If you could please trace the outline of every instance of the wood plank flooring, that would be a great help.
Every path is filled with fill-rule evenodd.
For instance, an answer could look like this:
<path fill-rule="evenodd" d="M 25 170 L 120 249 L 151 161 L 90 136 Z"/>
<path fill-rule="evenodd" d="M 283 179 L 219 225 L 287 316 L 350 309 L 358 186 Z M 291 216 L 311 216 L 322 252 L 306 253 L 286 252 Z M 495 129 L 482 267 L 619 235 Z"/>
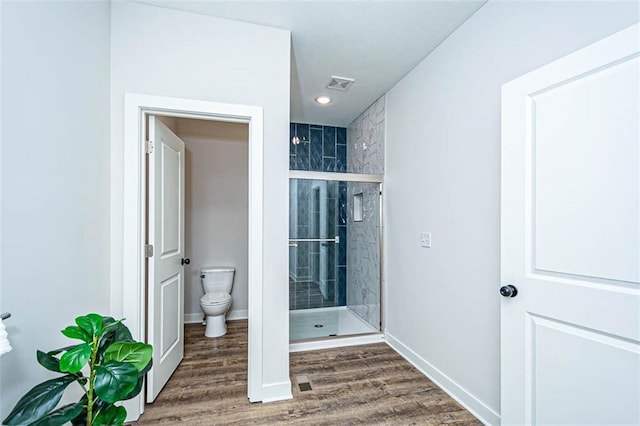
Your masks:
<path fill-rule="evenodd" d="M 246 394 L 247 378 L 247 321 L 228 321 L 228 334 L 221 338 L 210 339 L 203 337 L 204 327 L 198 324 L 188 324 L 185 328 L 185 358 L 153 404 L 147 406 L 138 424 L 142 425 L 165 424 L 216 425 L 271 425 L 275 424 L 310 425 L 353 425 L 357 424 L 420 425 L 440 424 L 459 425 L 476 425 L 481 423 L 384 343 L 309 352 L 291 353 L 290 358 L 290 369 L 293 385 L 293 400 L 265 404 L 248 402 Z M 305 374 L 311 382 L 312 390 L 300 392 L 294 378 Z"/>

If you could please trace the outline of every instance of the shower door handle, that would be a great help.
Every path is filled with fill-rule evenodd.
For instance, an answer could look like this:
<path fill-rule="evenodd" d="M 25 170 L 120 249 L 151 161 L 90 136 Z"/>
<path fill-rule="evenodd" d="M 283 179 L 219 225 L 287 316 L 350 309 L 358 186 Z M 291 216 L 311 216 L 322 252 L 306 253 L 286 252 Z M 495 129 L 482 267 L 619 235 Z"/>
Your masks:
<path fill-rule="evenodd" d="M 340 240 L 339 236 L 335 236 L 334 238 L 322 238 L 316 239 L 312 238 L 302 239 L 291 239 L 290 238 L 289 243 L 291 247 L 291 244 L 296 244 L 299 242 L 313 242 L 330 243 L 328 242 L 339 244 Z"/>
<path fill-rule="evenodd" d="M 299 245 L 295 242 L 289 242 L 289 247 L 296 247 Z"/>

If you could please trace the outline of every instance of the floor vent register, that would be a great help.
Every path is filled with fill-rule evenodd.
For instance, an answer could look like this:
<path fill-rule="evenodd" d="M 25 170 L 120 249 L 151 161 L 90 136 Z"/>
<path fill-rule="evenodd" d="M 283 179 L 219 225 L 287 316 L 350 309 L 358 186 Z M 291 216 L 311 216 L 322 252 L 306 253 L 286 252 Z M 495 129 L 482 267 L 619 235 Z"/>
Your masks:
<path fill-rule="evenodd" d="M 301 392 L 311 391 L 312 390 L 312 386 L 310 381 L 307 375 L 298 375 L 294 377 L 299 390 Z"/>

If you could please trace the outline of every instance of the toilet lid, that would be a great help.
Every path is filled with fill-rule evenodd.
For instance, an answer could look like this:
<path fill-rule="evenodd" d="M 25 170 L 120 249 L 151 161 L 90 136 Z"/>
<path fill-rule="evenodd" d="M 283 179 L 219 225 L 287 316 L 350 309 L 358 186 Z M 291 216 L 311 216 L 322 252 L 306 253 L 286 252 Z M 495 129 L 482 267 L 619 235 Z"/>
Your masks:
<path fill-rule="evenodd" d="M 206 293 L 200 300 L 201 304 L 210 305 L 221 304 L 226 303 L 232 299 L 231 295 L 227 293 Z"/>

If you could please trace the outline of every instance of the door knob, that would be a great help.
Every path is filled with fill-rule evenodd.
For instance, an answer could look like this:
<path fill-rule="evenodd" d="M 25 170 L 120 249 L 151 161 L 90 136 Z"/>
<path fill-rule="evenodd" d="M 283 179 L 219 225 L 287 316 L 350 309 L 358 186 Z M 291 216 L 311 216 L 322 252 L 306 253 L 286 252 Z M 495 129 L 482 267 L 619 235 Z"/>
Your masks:
<path fill-rule="evenodd" d="M 506 285 L 505 285 L 500 288 L 500 294 L 504 297 L 515 297 L 518 293 L 518 291 L 516 287 L 510 284 Z"/>
<path fill-rule="evenodd" d="M 181 265 L 186 265 L 184 264 L 189 265 L 190 263 L 190 259 L 188 258 L 184 258 L 182 259 L 181 260 Z"/>

